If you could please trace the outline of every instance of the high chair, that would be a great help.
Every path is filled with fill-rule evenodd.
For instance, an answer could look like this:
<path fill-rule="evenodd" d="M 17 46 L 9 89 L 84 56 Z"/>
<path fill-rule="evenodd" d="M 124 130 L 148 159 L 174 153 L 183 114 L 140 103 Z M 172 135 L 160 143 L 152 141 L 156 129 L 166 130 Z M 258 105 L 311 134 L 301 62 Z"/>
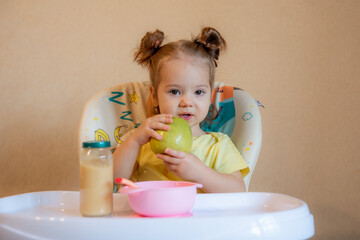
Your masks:
<path fill-rule="evenodd" d="M 79 135 L 79 146 L 83 141 L 94 140 L 107 140 L 111 142 L 111 146 L 113 150 L 122 143 L 124 135 L 131 130 L 139 126 L 150 114 L 152 110 L 152 105 L 150 101 L 149 92 L 150 81 L 142 82 L 130 82 L 118 85 L 101 91 L 94 95 L 86 104 L 83 110 L 80 124 Z M 261 118 L 259 109 L 260 103 L 243 90 L 220 82 L 215 82 L 212 100 L 217 110 L 217 117 L 211 121 L 203 121 L 200 126 L 205 131 L 218 131 L 226 134 L 231 137 L 233 142 L 249 166 L 250 170 L 249 174 L 244 179 L 247 190 L 257 161 L 261 147 L 262 137 L 262 133 Z"/>
<path fill-rule="evenodd" d="M 0 239 L 14 240 L 47 239 L 97 239 L 101 236 L 106 239 L 154 239 L 164 240 L 170 238 L 176 240 L 215 239 L 219 240 L 229 239 L 265 240 L 292 239 L 297 240 L 310 239 L 315 233 L 314 218 L 305 202 L 293 197 L 276 193 L 249 192 L 243 193 L 219 193 L 197 194 L 195 204 L 190 212 L 174 217 L 144 217 L 134 212 L 129 201 L 129 196 L 123 193 L 113 193 L 113 213 L 104 217 L 81 217 L 79 206 L 80 198 L 80 191 L 43 191 L 22 194 L 0 198 Z M 92 140 L 109 140 L 113 149 L 124 140 L 126 132 L 139 126 L 151 111 L 152 105 L 149 99 L 149 82 L 132 82 L 119 85 L 100 92 L 95 95 L 87 102 L 82 115 L 79 136 L 79 146 L 83 141 Z M 214 121 L 204 122 L 200 126 L 206 131 L 220 131 L 229 135 L 249 165 L 250 173 L 245 179 L 247 189 L 258 157 L 261 145 L 261 120 L 257 101 L 243 90 L 217 82 L 212 100 L 215 104 L 218 114 Z M 152 192 L 162 192 L 163 189 L 153 188 Z M 144 196 L 144 203 L 151 200 Z M 144 192 L 147 197 L 149 192 Z M 147 190 L 143 188 L 139 192 Z M 139 191 L 133 194 L 138 195 Z"/>

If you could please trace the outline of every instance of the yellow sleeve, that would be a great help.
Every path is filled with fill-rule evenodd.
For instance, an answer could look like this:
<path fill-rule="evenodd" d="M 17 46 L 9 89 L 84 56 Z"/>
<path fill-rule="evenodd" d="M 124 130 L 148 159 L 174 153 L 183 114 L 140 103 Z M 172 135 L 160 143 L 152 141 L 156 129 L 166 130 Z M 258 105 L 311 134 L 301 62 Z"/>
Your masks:
<path fill-rule="evenodd" d="M 250 171 L 249 167 L 229 137 L 227 137 L 222 139 L 217 143 L 217 158 L 215 164 L 215 170 L 219 172 L 229 174 L 240 170 L 241 173 L 244 178 Z"/>

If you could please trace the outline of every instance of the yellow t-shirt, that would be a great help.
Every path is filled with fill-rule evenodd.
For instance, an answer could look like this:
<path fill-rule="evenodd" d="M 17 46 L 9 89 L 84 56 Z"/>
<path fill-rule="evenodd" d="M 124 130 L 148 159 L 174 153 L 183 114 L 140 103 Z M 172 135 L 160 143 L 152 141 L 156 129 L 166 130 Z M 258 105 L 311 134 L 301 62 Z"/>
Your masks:
<path fill-rule="evenodd" d="M 244 178 L 249 172 L 249 168 L 240 153 L 227 135 L 219 132 L 211 132 L 194 138 L 191 153 L 198 157 L 205 165 L 221 173 L 229 174 L 239 170 Z M 137 163 L 133 173 L 131 179 L 135 181 L 164 180 L 184 181 L 180 177 L 169 171 L 161 159 L 158 159 L 151 149 L 149 142 L 141 147 L 137 159 Z"/>

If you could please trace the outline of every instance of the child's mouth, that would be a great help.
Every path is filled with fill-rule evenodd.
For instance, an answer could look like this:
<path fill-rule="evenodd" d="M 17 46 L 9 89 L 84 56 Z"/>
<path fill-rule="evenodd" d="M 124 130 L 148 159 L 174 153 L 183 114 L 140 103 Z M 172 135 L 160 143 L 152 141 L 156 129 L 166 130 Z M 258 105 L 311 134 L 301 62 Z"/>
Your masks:
<path fill-rule="evenodd" d="M 191 119 L 192 117 L 192 115 L 190 114 L 182 114 L 178 116 L 181 118 L 182 118 L 187 121 Z"/>

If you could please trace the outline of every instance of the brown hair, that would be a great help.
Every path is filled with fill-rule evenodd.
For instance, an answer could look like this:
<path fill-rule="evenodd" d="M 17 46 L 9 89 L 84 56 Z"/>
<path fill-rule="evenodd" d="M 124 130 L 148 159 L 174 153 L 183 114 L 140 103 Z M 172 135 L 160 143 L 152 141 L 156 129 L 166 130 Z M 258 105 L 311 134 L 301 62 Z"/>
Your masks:
<path fill-rule="evenodd" d="M 161 46 L 164 39 L 164 33 L 159 30 L 152 32 L 147 32 L 145 36 L 142 39 L 139 49 L 135 52 L 134 61 L 143 66 L 148 67 L 151 82 L 154 88 L 156 93 L 160 79 L 159 78 L 159 73 L 164 62 L 172 58 L 180 58 L 185 55 L 186 56 L 195 57 L 204 61 L 208 65 L 210 78 L 209 81 L 211 89 L 213 89 L 215 69 L 221 51 L 225 49 L 226 43 L 218 31 L 211 27 L 207 27 L 202 29 L 198 36 L 191 41 L 189 40 L 180 40 L 175 42 L 171 42 Z"/>

